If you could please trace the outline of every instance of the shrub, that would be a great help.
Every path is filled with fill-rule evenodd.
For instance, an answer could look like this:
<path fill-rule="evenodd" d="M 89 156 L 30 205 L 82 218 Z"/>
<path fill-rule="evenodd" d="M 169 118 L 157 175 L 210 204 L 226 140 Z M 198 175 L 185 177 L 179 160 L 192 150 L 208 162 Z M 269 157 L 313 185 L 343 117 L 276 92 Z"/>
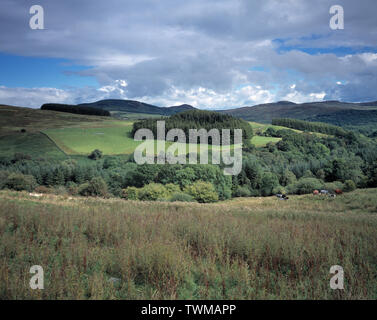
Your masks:
<path fill-rule="evenodd" d="M 37 193 L 48 194 L 53 193 L 53 190 L 52 189 L 42 185 L 41 186 L 37 186 L 34 191 Z"/>
<path fill-rule="evenodd" d="M 9 172 L 4 170 L 1 170 L 0 173 L 0 189 L 3 189 L 5 187 L 6 181 L 9 175 Z"/>
<path fill-rule="evenodd" d="M 85 183 L 80 186 L 79 189 L 79 194 L 83 196 L 97 196 L 104 197 L 108 196 L 108 190 L 106 182 L 101 178 L 100 177 L 96 177 L 91 179 L 89 183 Z"/>
<path fill-rule="evenodd" d="M 171 194 L 180 193 L 181 191 L 180 187 L 177 185 L 170 183 L 168 184 L 166 184 L 165 187 L 168 193 Z"/>
<path fill-rule="evenodd" d="M 27 160 L 31 160 L 32 159 L 30 155 L 18 152 L 14 154 L 12 162 L 15 163 L 19 161 Z"/>
<path fill-rule="evenodd" d="M 286 188 L 285 188 L 282 186 L 278 186 L 273 189 L 273 194 L 286 194 L 287 192 Z"/>
<path fill-rule="evenodd" d="M 53 188 L 53 193 L 56 195 L 60 195 L 64 196 L 68 194 L 67 189 L 63 186 L 57 186 Z"/>
<path fill-rule="evenodd" d="M 238 186 L 234 194 L 235 197 L 250 197 L 251 195 L 251 191 L 249 187 L 245 185 L 243 186 Z"/>
<path fill-rule="evenodd" d="M 75 183 L 71 181 L 67 184 L 67 190 L 70 195 L 78 195 L 79 193 L 79 186 Z"/>
<path fill-rule="evenodd" d="M 350 192 L 355 190 L 356 188 L 356 184 L 351 180 L 346 180 L 344 184 L 343 190 L 346 192 Z"/>
<path fill-rule="evenodd" d="M 289 170 L 285 170 L 280 179 L 280 183 L 282 186 L 286 186 L 290 184 L 296 183 L 297 181 L 297 179 L 294 173 Z"/>
<path fill-rule="evenodd" d="M 89 187 L 89 183 L 87 182 L 85 183 L 84 183 L 80 185 L 79 184 L 78 190 L 78 194 L 84 196 L 89 196 L 88 191 L 87 191 Z"/>
<path fill-rule="evenodd" d="M 338 181 L 334 181 L 336 182 L 326 183 L 324 184 L 323 188 L 331 192 L 332 193 L 333 193 L 338 189 L 342 190 L 343 188 L 343 183 Z"/>
<path fill-rule="evenodd" d="M 174 202 L 178 201 L 181 202 L 195 202 L 194 198 L 190 195 L 186 193 L 180 192 L 179 193 L 175 193 L 170 197 L 169 201 Z"/>
<path fill-rule="evenodd" d="M 8 177 L 5 183 L 5 187 L 18 191 L 20 191 L 25 190 L 30 192 L 33 191 L 37 184 L 36 181 L 34 177 L 30 175 L 26 175 L 19 173 L 11 173 Z"/>
<path fill-rule="evenodd" d="M 88 157 L 88 158 L 93 160 L 97 160 L 101 158 L 102 158 L 102 151 L 101 151 L 97 149 L 95 149 L 95 150 L 91 152 L 91 153 Z"/>
<path fill-rule="evenodd" d="M 313 190 L 323 189 L 322 188 L 323 183 L 319 180 L 315 178 L 302 178 L 297 182 L 288 186 L 287 188 L 289 192 L 290 193 L 305 194 L 309 194 L 313 192 Z"/>
<path fill-rule="evenodd" d="M 260 185 L 261 194 L 264 196 L 268 196 L 273 194 L 275 188 L 279 186 L 279 182 L 277 177 L 274 173 L 268 172 L 264 172 L 266 173 L 263 173 Z"/>
<path fill-rule="evenodd" d="M 139 200 L 152 201 L 154 201 L 168 198 L 168 192 L 166 188 L 161 184 L 153 183 L 149 183 L 151 184 L 146 185 L 138 191 L 138 196 Z"/>
<path fill-rule="evenodd" d="M 202 203 L 206 203 L 218 201 L 219 198 L 214 187 L 212 183 L 206 182 L 200 180 L 195 182 L 191 185 L 185 187 L 184 192 L 192 196 L 197 201 Z"/>
<path fill-rule="evenodd" d="M 122 194 L 122 198 L 129 200 L 138 200 L 138 195 L 139 189 L 135 187 L 128 187 L 125 189 L 123 189 Z"/>

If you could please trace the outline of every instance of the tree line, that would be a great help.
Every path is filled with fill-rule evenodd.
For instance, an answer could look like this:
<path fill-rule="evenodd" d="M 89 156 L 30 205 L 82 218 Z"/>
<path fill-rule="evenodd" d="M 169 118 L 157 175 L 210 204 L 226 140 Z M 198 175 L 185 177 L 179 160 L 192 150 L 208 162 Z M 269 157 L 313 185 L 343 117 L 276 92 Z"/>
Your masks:
<path fill-rule="evenodd" d="M 74 105 L 60 104 L 45 104 L 41 106 L 41 110 L 48 110 L 62 112 L 77 114 L 85 115 L 106 116 L 111 116 L 110 112 L 109 111 L 91 107 L 78 106 Z"/>
<path fill-rule="evenodd" d="M 342 137 L 346 137 L 353 133 L 347 131 L 340 127 L 329 124 L 317 122 L 312 122 L 301 120 L 285 118 L 272 119 L 272 124 L 278 126 L 282 126 L 303 131 L 315 132 Z"/>

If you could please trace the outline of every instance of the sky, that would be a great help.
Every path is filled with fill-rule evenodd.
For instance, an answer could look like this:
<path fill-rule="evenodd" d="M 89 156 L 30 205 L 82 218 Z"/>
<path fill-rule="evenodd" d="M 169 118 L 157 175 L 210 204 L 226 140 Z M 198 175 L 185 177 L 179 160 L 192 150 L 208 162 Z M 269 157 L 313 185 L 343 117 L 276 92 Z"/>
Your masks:
<path fill-rule="evenodd" d="M 224 109 L 287 100 L 298 103 L 327 100 L 337 100 L 351 102 L 377 101 L 377 0 L 158 0 L 0 0 L 0 104 L 6 104 L 38 108 L 44 103 L 62 103 L 75 104 L 106 99 L 133 99 L 163 107 L 187 103 L 202 109 Z M 329 23 L 332 16 L 329 11 L 332 5 L 341 5 L 344 10 L 344 30 L 331 30 Z M 33 15 L 29 12 L 32 5 L 40 5 L 44 10 L 44 30 L 33 30 L 28 23 Z"/>

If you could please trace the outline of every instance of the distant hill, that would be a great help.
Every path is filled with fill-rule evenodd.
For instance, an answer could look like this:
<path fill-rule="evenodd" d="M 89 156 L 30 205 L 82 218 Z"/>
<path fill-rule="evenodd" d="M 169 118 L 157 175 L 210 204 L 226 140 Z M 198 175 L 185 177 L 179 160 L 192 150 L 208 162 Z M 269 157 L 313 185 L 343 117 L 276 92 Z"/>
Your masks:
<path fill-rule="evenodd" d="M 377 102 L 359 103 L 350 103 L 335 101 L 330 101 L 306 103 L 298 104 L 287 101 L 279 101 L 281 102 L 274 103 L 262 104 L 254 106 L 227 110 L 219 110 L 218 112 L 224 113 L 250 121 L 265 123 L 271 123 L 272 119 L 279 118 L 289 118 L 305 120 L 315 118 L 319 115 L 323 119 L 335 113 L 339 114 L 344 111 L 355 110 L 376 110 Z"/>
<path fill-rule="evenodd" d="M 168 107 L 160 107 L 137 101 L 131 100 L 124 100 L 110 99 L 108 100 L 103 100 L 91 103 L 80 104 L 77 106 L 90 107 L 97 108 L 109 111 L 125 112 L 134 113 L 153 114 L 158 115 L 167 116 L 175 114 L 179 112 L 190 110 L 195 108 L 191 106 L 186 104 L 178 106 Z"/>
<path fill-rule="evenodd" d="M 331 114 L 327 115 L 318 115 L 308 118 L 309 121 L 324 122 L 339 126 L 347 126 L 351 125 L 358 126 L 369 125 L 372 121 L 377 129 L 377 109 L 373 110 L 359 110 L 351 109 L 349 110 L 344 110 L 340 112 L 335 112 Z"/>
<path fill-rule="evenodd" d="M 187 104 L 183 104 L 178 106 L 172 106 L 167 108 L 168 110 L 166 111 L 171 113 L 169 114 L 175 114 L 180 112 L 187 111 L 195 109 L 197 109 L 192 106 Z"/>
<path fill-rule="evenodd" d="M 363 106 L 377 106 L 377 101 L 373 101 L 371 102 L 357 103 L 358 105 Z"/>

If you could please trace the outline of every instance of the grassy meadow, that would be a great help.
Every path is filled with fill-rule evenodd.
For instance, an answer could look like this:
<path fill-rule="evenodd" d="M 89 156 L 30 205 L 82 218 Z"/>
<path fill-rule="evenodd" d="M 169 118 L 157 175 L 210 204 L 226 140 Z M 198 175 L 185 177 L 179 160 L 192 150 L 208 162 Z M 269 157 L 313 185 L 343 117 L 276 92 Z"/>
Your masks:
<path fill-rule="evenodd" d="M 364 189 L 333 198 L 308 195 L 291 197 L 290 201 L 279 201 L 276 197 L 235 199 L 214 204 L 194 204 L 159 202 L 141 202 L 112 199 L 86 198 L 50 195 L 37 198 L 25 192 L 0 191 L 0 299 L 377 299 L 377 189 Z M 40 265 L 44 268 L 45 290 L 30 290 L 29 283 L 31 276 L 28 269 L 33 265 Z M 331 265 L 341 265 L 345 272 L 345 287 L 343 291 L 330 289 L 329 281 L 332 276 L 329 272 Z M 121 279 L 113 283 L 111 277 Z"/>
<path fill-rule="evenodd" d="M 93 127 L 87 126 L 82 128 L 76 127 L 70 127 L 54 129 L 48 129 L 42 131 L 47 136 L 65 153 L 69 155 L 86 155 L 95 149 L 99 149 L 106 155 L 131 154 L 141 142 L 135 141 L 131 135 L 132 127 L 132 122 L 128 121 L 115 121 L 111 122 L 107 122 L 106 126 L 102 127 L 97 125 Z M 281 140 L 280 138 L 258 136 L 254 135 L 251 141 L 256 147 L 262 147 L 266 145 L 270 142 L 275 143 Z M 185 144 L 186 153 L 189 153 L 189 144 Z M 169 147 L 172 143 L 167 142 L 165 147 Z M 209 146 L 209 150 L 214 147 Z M 155 145 L 156 141 L 153 142 Z"/>

